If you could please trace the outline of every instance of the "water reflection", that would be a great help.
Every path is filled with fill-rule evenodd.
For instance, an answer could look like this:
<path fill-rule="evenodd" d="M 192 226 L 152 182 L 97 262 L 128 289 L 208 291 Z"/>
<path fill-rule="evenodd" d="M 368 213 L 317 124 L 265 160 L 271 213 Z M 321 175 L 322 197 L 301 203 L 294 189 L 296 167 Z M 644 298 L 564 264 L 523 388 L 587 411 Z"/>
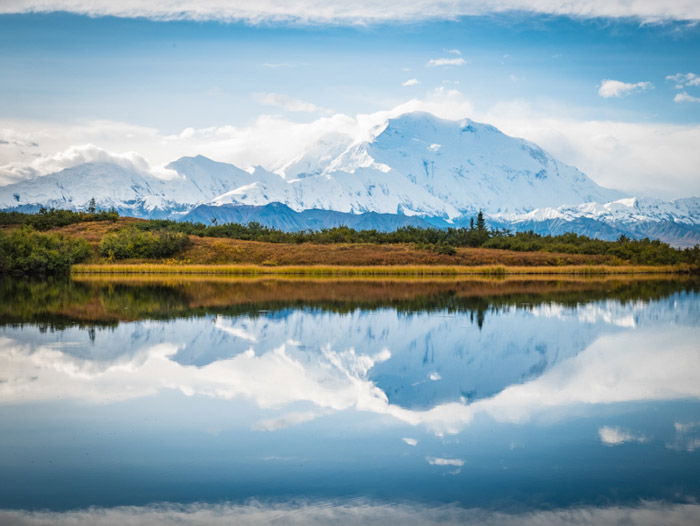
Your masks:
<path fill-rule="evenodd" d="M 0 440 L 0 460 L 7 474 L 37 485 L 0 494 L 0 506 L 35 507 L 38 494 L 49 507 L 249 498 L 264 496 L 338 497 L 347 495 L 491 506 L 567 505 L 646 498 L 675 501 L 700 496 L 697 450 L 700 446 L 700 368 L 698 283 L 693 280 L 597 281 L 284 282 L 246 281 L 153 283 L 100 281 L 56 283 L 2 282 L 0 324 L 0 415 L 10 431 Z M 117 497 L 98 484 L 105 493 L 61 491 L 60 506 L 37 480 L 91 479 L 82 469 L 103 475 L 128 467 L 142 478 L 144 494 L 123 487 Z M 185 452 L 190 456 L 188 482 L 181 480 Z M 76 462 L 76 447 L 96 456 Z M 55 472 L 43 463 L 47 455 L 60 465 Z M 532 495 L 517 488 L 525 482 L 540 493 Z M 71 422 L 67 429 L 56 423 L 59 416 Z M 165 465 L 172 481 L 157 475 Z"/>

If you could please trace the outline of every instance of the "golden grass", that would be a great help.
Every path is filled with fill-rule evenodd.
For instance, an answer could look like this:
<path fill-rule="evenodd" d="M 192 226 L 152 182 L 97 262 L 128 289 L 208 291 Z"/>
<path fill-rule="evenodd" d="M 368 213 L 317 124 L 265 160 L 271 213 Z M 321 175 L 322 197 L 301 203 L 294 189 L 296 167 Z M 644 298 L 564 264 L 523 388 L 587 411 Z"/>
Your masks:
<path fill-rule="evenodd" d="M 360 266 L 338 265 L 292 265 L 272 266 L 237 264 L 206 265 L 198 264 L 79 264 L 72 267 L 72 275 L 91 274 L 142 274 L 181 275 L 282 276 L 288 275 L 307 276 L 462 276 L 479 275 L 494 276 L 517 275 L 584 275 L 667 274 L 690 273 L 690 267 L 686 265 L 647 266 L 643 265 L 577 265 L 555 266 L 516 266 L 494 265 L 461 266 L 455 265 L 376 265 Z"/>
<path fill-rule="evenodd" d="M 692 275 L 676 273 L 616 274 L 511 274 L 499 275 L 479 274 L 461 275 L 457 274 L 441 275 L 322 275 L 317 276 L 288 274 L 280 275 L 263 274 L 259 275 L 213 274 L 111 273 L 86 273 L 73 273 L 70 280 L 81 283 L 132 284 L 136 285 L 147 284 L 154 284 L 170 286 L 202 283 L 223 284 L 276 282 L 287 283 L 346 283 L 350 284 L 379 282 L 384 283 L 405 283 L 410 284 L 437 283 L 441 284 L 470 283 L 519 283 L 525 281 L 532 283 L 589 283 L 659 281 L 693 279 Z"/>

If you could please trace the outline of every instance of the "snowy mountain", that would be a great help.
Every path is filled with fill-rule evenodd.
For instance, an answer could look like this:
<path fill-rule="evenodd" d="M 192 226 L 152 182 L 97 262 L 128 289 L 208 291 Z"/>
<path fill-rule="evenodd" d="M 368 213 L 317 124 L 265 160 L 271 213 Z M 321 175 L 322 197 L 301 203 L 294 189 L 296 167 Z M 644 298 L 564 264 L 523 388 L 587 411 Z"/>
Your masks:
<path fill-rule="evenodd" d="M 471 121 L 450 121 L 437 118 L 429 114 L 417 112 L 406 114 L 388 121 L 386 128 L 371 141 L 351 147 L 327 168 L 326 173 L 354 173 L 363 167 L 390 173 L 396 177 L 403 177 L 462 212 L 481 209 L 489 213 L 530 211 L 535 208 L 592 201 L 605 202 L 622 197 L 620 192 L 602 188 L 580 171 L 554 159 L 535 144 L 507 136 L 492 126 Z"/>
<path fill-rule="evenodd" d="M 531 231 L 556 234 L 573 231 L 593 237 L 613 239 L 623 234 L 633 238 L 649 237 L 663 240 L 677 246 L 693 246 L 700 243 L 700 198 L 685 198 L 669 202 L 650 198 L 626 198 L 608 203 L 584 203 L 579 205 L 537 209 L 524 214 L 498 214 L 491 217 L 493 223 L 503 225 L 517 231 Z"/>
<path fill-rule="evenodd" d="M 684 224 L 695 225 L 700 223 L 700 198 L 689 198 L 679 199 L 671 202 L 650 198 L 624 198 L 619 200 L 607 203 L 589 202 L 574 206 L 564 206 L 556 208 L 540 208 L 524 214 L 498 214 L 493 217 L 500 217 L 513 223 L 524 221 L 539 221 L 555 219 L 573 220 L 577 218 L 587 218 L 604 221 L 610 223 L 629 223 L 653 221 L 673 221 Z"/>
<path fill-rule="evenodd" d="M 93 197 L 100 208 L 114 208 L 127 215 L 202 221 L 256 221 L 287 230 L 347 225 L 385 230 L 409 224 L 445 226 L 465 224 L 478 210 L 483 210 L 493 225 L 546 232 L 575 231 L 596 237 L 615 238 L 622 234 L 637 237 L 654 236 L 683 246 L 700 242 L 700 199 L 682 199 L 671 203 L 658 200 L 629 198 L 617 191 L 601 187 L 577 169 L 557 161 L 533 143 L 505 135 L 494 127 L 467 120 L 447 121 L 426 113 L 410 113 L 388 120 L 363 141 L 351 142 L 347 136 L 335 132 L 321 138 L 302 155 L 290 160 L 276 174 L 259 166 L 249 171 L 200 156 L 182 158 L 168 165 L 170 178 L 157 177 L 130 165 L 111 163 L 88 163 L 0 188 L 0 209 L 33 210 L 44 207 L 84 209 Z M 274 202 L 285 206 L 270 208 Z"/>
<path fill-rule="evenodd" d="M 426 113 L 409 113 L 388 121 L 371 140 L 351 145 L 329 163 L 330 153 L 338 150 L 336 142 L 317 145 L 315 164 L 307 156 L 289 165 L 284 175 L 287 184 L 261 181 L 235 189 L 218 197 L 212 204 L 263 205 L 273 201 L 280 202 L 297 211 L 319 208 L 354 213 L 372 212 L 452 218 L 481 209 L 489 213 L 527 212 L 536 208 L 578 204 L 587 201 L 606 202 L 623 197 L 620 192 L 602 188 L 580 171 L 557 161 L 534 144 L 507 136 L 491 126 L 470 121 L 451 121 L 440 119 Z"/>

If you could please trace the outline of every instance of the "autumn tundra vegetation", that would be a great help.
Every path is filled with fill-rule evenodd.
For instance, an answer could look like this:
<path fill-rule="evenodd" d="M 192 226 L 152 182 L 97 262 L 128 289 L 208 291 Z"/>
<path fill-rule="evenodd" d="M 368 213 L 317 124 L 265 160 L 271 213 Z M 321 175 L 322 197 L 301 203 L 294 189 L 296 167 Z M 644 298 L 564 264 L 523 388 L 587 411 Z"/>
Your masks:
<path fill-rule="evenodd" d="M 553 236 L 527 232 L 512 232 L 489 228 L 480 212 L 468 227 L 448 229 L 405 227 L 389 232 L 338 227 L 314 231 L 286 232 L 256 223 L 211 225 L 165 220 L 143 220 L 119 217 L 116 211 L 98 211 L 94 209 L 83 212 L 42 208 L 38 213 L 0 212 L 0 273 L 39 274 L 65 273 L 76 263 L 87 262 L 100 265 L 117 262 L 142 264 L 153 263 L 184 266 L 201 264 L 256 265 L 271 267 L 316 265 L 375 266 L 434 266 L 453 267 L 487 265 L 511 268 L 515 266 L 558 266 L 563 273 L 570 266 L 663 266 L 692 272 L 700 265 L 700 247 L 677 249 L 657 240 L 620 237 L 614 241 L 599 240 L 572 233 Z"/>

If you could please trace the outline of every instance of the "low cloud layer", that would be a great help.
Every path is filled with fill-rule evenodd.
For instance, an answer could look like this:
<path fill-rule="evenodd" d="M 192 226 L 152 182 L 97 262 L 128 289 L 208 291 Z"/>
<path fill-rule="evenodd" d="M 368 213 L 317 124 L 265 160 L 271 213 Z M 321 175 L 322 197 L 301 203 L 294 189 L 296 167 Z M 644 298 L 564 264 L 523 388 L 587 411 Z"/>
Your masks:
<path fill-rule="evenodd" d="M 590 18 L 600 17 L 621 18 L 633 17 L 648 21 L 671 20 L 700 20 L 700 4 L 694 0 L 675 0 L 664 2 L 653 0 L 589 0 L 574 2 L 562 0 L 459 0 L 448 2 L 437 0 L 417 0 L 409 2 L 394 0 L 379 2 L 364 0 L 349 2 L 337 0 L 259 0 L 255 2 L 244 0 L 174 0 L 155 2 L 147 2 L 140 0 L 125 0 L 118 2 L 107 0 L 4 0 L 0 5 L 0 13 L 17 13 L 65 11 L 94 16 L 144 17 L 156 20 L 196 20 L 245 21 L 250 23 L 283 22 L 353 24 L 434 19 L 450 19 L 461 16 L 523 11 L 532 13 Z"/>
<path fill-rule="evenodd" d="M 138 165 L 142 169 L 169 176 L 164 165 L 182 156 L 200 154 L 247 169 L 260 165 L 271 171 L 283 172 L 285 167 L 302 159 L 310 152 L 323 153 L 330 143 L 341 150 L 354 142 L 369 139 L 387 119 L 411 111 L 428 111 L 442 118 L 458 120 L 467 117 L 494 125 L 507 134 L 535 142 L 557 158 L 582 170 L 600 184 L 636 195 L 672 198 L 700 195 L 700 182 L 697 169 L 700 164 L 700 125 L 588 120 L 575 119 L 548 108 L 537 109 L 521 101 L 501 103 L 489 108 L 476 108 L 459 90 L 439 88 L 384 111 L 359 115 L 325 114 L 307 122 L 296 122 L 285 116 L 263 114 L 248 126 L 225 125 L 207 128 L 187 128 L 178 133 L 165 134 L 154 128 L 110 121 L 93 121 L 67 125 L 56 123 L 0 119 L 0 184 L 6 184 L 37 175 L 42 175 L 89 160 L 109 156 Z M 283 97 L 279 94 L 264 94 L 269 103 L 295 105 L 298 110 L 322 109 L 314 104 Z"/>
<path fill-rule="evenodd" d="M 511 514 L 478 509 L 465 509 L 453 505 L 435 506 L 353 501 L 338 501 L 297 504 L 219 504 L 159 505 L 140 507 L 92 508 L 85 510 L 58 512 L 42 511 L 0 510 L 0 523 L 10 526 L 102 526 L 118 524 L 147 526 L 165 524 L 180 524 L 184 526 L 210 526 L 235 524 L 239 526 L 249 526 L 275 524 L 298 525 L 344 524 L 349 526 L 363 524 L 401 524 L 407 526 L 457 525 L 546 526 L 566 525 L 571 526 L 615 526 L 620 524 L 682 526 L 697 523 L 700 518 L 700 504 L 680 504 L 644 503 L 638 506 L 583 507 L 542 511 L 538 510 Z"/>
<path fill-rule="evenodd" d="M 333 113 L 329 110 L 318 106 L 310 102 L 288 96 L 283 94 L 275 93 L 256 93 L 253 98 L 259 103 L 264 105 L 278 107 L 287 111 L 296 112 L 319 113 Z"/>

